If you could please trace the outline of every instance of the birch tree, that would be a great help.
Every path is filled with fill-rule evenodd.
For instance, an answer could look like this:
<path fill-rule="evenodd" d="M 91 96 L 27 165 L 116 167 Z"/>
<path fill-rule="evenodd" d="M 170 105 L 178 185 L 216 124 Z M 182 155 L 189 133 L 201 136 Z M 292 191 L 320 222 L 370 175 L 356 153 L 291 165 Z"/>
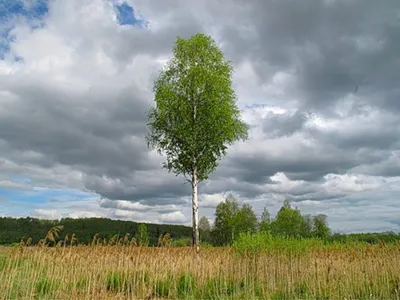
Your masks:
<path fill-rule="evenodd" d="M 187 39 L 178 37 L 173 48 L 173 55 L 159 75 L 154 84 L 155 107 L 150 108 L 148 115 L 148 124 L 149 132 L 146 137 L 147 143 L 150 148 L 156 149 L 167 157 L 163 167 L 176 174 L 182 174 L 191 185 L 192 189 L 192 198 L 193 246 L 199 251 L 198 208 L 198 184 L 202 181 L 207 180 L 209 175 L 217 168 L 219 160 L 226 154 L 227 147 L 237 141 L 247 139 L 248 127 L 241 119 L 239 110 L 236 105 L 236 96 L 232 86 L 231 76 L 233 69 L 231 63 L 225 59 L 223 53 L 212 38 L 203 34 L 197 34 Z"/>

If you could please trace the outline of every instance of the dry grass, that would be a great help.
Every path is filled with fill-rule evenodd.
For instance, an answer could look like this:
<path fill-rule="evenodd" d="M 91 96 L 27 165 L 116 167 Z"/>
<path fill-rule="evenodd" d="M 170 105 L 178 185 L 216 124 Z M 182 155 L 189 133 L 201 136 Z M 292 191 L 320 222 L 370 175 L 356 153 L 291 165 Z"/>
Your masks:
<path fill-rule="evenodd" d="M 82 246 L 61 248 L 34 247 L 14 249 L 12 253 L 0 255 L 0 299 L 196 299 L 400 299 L 400 245 L 374 246 L 330 247 L 310 250 L 305 253 L 281 253 L 265 252 L 250 256 L 237 255 L 232 248 L 212 248 L 202 249 L 198 259 L 190 248 L 145 248 L 125 246 Z"/>

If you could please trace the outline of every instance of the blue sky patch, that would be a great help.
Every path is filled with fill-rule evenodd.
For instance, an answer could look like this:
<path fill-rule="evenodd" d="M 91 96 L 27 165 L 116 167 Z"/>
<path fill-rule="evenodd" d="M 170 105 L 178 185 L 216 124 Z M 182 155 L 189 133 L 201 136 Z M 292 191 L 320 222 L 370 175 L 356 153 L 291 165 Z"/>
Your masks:
<path fill-rule="evenodd" d="M 32 24 L 32 28 L 38 27 L 40 23 L 38 21 L 42 20 L 47 14 L 49 9 L 48 4 L 48 0 L 36 0 L 26 1 L 26 5 L 22 0 L 0 0 L 0 59 L 4 59 L 4 55 L 11 49 L 9 45 L 13 39 L 10 35 L 11 30 L 15 27 L 15 20 L 20 17 L 27 19 L 29 21 L 35 21 L 36 24 Z"/>
<path fill-rule="evenodd" d="M 127 25 L 143 27 L 145 24 L 145 20 L 139 18 L 135 11 L 136 10 L 125 2 L 121 3 L 123 4 L 114 4 L 115 9 L 117 14 L 117 20 L 120 25 Z"/>
<path fill-rule="evenodd" d="M 27 190 L 16 189 L 0 187 L 0 195 L 2 210 L 1 208 L 0 214 L 11 216 L 29 215 L 35 208 L 45 208 L 49 202 L 58 202 L 66 204 L 73 201 L 86 199 L 98 195 L 94 194 L 72 189 L 59 189 L 41 188 L 35 187 L 31 189 Z M 20 177 L 18 181 L 26 182 L 29 179 L 25 177 Z"/>

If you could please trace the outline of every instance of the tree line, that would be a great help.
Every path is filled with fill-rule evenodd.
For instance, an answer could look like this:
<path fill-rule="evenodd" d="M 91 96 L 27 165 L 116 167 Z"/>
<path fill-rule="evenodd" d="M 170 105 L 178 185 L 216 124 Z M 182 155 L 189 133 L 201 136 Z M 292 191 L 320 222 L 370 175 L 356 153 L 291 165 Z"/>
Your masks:
<path fill-rule="evenodd" d="M 108 218 L 82 218 L 78 219 L 66 218 L 59 220 L 44 220 L 28 217 L 20 218 L 0 217 L 0 244 L 8 244 L 18 243 L 23 239 L 25 241 L 30 238 L 32 244 L 38 244 L 40 240 L 44 239 L 51 228 L 61 225 L 64 228 L 59 232 L 59 236 L 58 240 L 63 240 L 67 235 L 69 239 L 74 235 L 77 239 L 76 243 L 83 244 L 91 244 L 95 236 L 98 241 L 117 239 L 123 238 L 127 236 L 131 238 L 135 237 L 138 241 L 144 245 L 158 245 L 160 237 L 162 238 L 167 234 L 173 240 L 177 240 L 191 236 L 192 230 L 190 227 L 179 225 L 143 223 L 129 221 L 106 219 Z"/>
<path fill-rule="evenodd" d="M 400 233 L 390 232 L 368 233 L 354 233 L 346 234 L 332 231 L 327 222 L 328 216 L 324 214 L 311 215 L 309 214 L 303 215 L 297 207 L 292 207 L 287 199 L 284 201 L 282 206 L 273 219 L 266 206 L 258 219 L 251 205 L 247 204 L 240 206 L 238 201 L 230 194 L 227 198 L 216 207 L 214 224 L 211 226 L 209 220 L 203 216 L 200 220 L 200 238 L 201 242 L 210 244 L 216 246 L 223 246 L 232 245 L 236 238 L 242 233 L 246 233 L 267 232 L 276 237 L 285 237 L 301 239 L 314 238 L 318 238 L 328 242 L 338 242 L 342 243 L 359 242 L 363 242 L 373 244 L 382 243 L 389 243 L 400 241 Z"/>
<path fill-rule="evenodd" d="M 75 219 L 67 218 L 59 220 L 41 220 L 29 217 L 23 218 L 17 218 L 1 217 L 0 222 L 0 244 L 11 244 L 30 239 L 30 243 L 37 244 L 43 241 L 52 246 L 63 240 L 66 244 L 73 236 L 76 244 L 106 243 L 110 244 L 131 242 L 139 246 L 189 246 L 193 245 L 192 236 L 192 227 L 178 225 L 143 223 L 102 218 L 91 218 Z M 303 239 L 308 238 L 318 238 L 328 241 L 335 241 L 346 243 L 353 241 L 360 241 L 369 243 L 392 242 L 400 240 L 400 235 L 393 232 L 377 233 L 358 233 L 348 234 L 332 233 L 327 221 L 327 216 L 322 214 L 312 215 L 303 215 L 299 209 L 293 206 L 286 199 L 274 218 L 265 206 L 261 215 L 257 217 L 252 206 L 248 203 L 240 205 L 238 200 L 230 194 L 224 201 L 217 205 L 214 214 L 215 218 L 212 226 L 209 218 L 203 217 L 199 220 L 200 244 L 214 246 L 227 246 L 232 245 L 236 238 L 242 233 L 268 232 L 273 236 Z M 51 235 L 51 229 L 57 226 L 63 226 L 56 238 L 48 240 L 47 236 Z"/>
<path fill-rule="evenodd" d="M 309 238 L 313 237 L 325 239 L 330 236 L 331 230 L 328 225 L 326 215 L 320 214 L 315 216 L 307 215 L 302 215 L 299 209 L 291 207 L 289 201 L 285 200 L 283 205 L 277 213 L 276 217 L 272 218 L 266 206 L 258 219 L 251 205 L 246 203 L 240 206 L 238 201 L 230 194 L 227 198 L 216 207 L 214 224 L 211 228 L 209 221 L 204 216 L 200 220 L 200 238 L 202 242 L 209 243 L 218 246 L 231 245 L 237 236 L 241 233 L 254 233 L 260 231 L 270 232 L 273 236 L 303 238 Z"/>

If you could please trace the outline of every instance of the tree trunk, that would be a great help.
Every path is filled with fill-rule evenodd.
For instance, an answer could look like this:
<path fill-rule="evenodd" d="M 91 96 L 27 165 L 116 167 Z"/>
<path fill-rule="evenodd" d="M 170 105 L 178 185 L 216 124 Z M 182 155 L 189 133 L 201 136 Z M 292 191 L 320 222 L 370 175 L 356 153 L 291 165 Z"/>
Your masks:
<path fill-rule="evenodd" d="M 192 181 L 192 204 L 193 216 L 192 220 L 193 228 L 193 246 L 196 250 L 196 252 L 199 252 L 199 237 L 198 208 L 198 195 L 197 193 L 198 183 L 196 171 L 193 172 Z"/>

